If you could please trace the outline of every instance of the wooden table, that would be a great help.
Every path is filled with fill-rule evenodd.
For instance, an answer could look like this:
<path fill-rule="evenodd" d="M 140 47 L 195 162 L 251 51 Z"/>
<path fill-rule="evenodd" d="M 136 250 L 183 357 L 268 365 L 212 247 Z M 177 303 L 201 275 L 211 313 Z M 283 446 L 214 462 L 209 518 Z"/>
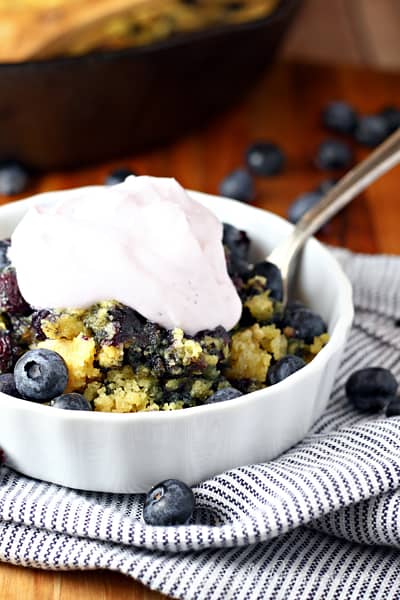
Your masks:
<path fill-rule="evenodd" d="M 302 0 L 303 6 L 291 29 L 280 54 L 290 59 L 341 63 L 368 66 L 376 68 L 399 69 L 400 65 L 400 2 L 396 0 Z"/>
<path fill-rule="evenodd" d="M 345 98 L 363 113 L 369 113 L 400 99 L 400 75 L 379 73 L 363 69 L 326 67 L 297 64 L 277 64 L 240 105 L 199 132 L 164 149 L 75 172 L 50 174 L 34 181 L 28 193 L 74 186 L 102 183 L 107 173 L 113 168 L 121 165 L 130 167 L 138 173 L 159 176 L 174 176 L 186 187 L 213 193 L 217 192 L 218 183 L 225 174 L 243 163 L 243 154 L 248 144 L 257 139 L 266 139 L 278 142 L 287 154 L 287 165 L 283 173 L 273 178 L 256 180 L 257 205 L 284 216 L 290 202 L 300 193 L 310 189 L 327 177 L 338 177 L 340 173 L 322 173 L 313 166 L 313 158 L 317 144 L 328 136 L 320 124 L 320 110 L 329 99 Z M 333 220 L 320 236 L 321 240 L 362 252 L 400 253 L 398 214 L 400 171 L 399 167 L 373 185 Z M 116 600 L 122 598 L 129 600 L 155 600 L 162 597 L 126 577 L 105 572 L 75 573 L 49 573 L 0 564 L 0 600 L 15 600 L 35 598 L 42 600 L 69 600 L 77 597 L 81 600 Z M 367 154 L 366 150 L 354 145 L 357 161 Z M 10 198 L 1 198 L 0 203 L 8 202 Z"/>

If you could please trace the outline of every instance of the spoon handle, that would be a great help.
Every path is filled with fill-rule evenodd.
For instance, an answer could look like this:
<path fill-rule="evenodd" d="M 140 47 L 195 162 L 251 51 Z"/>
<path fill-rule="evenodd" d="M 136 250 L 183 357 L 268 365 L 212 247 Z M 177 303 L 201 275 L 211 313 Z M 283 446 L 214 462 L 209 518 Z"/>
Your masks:
<path fill-rule="evenodd" d="M 400 128 L 379 146 L 364 160 L 353 168 L 330 189 L 321 201 L 304 214 L 291 233 L 283 242 L 273 249 L 267 260 L 277 265 L 281 271 L 284 287 L 284 303 L 287 298 L 287 286 L 293 260 L 307 239 L 312 235 L 355 197 L 373 182 L 390 169 L 400 163 Z"/>

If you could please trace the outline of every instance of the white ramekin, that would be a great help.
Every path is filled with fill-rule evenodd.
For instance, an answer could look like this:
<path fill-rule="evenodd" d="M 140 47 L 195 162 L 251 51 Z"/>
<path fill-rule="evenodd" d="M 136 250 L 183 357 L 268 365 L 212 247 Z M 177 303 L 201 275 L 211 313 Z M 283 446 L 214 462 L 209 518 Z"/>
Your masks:
<path fill-rule="evenodd" d="M 77 412 L 51 408 L 0 393 L 0 445 L 5 452 L 7 464 L 26 475 L 78 489 L 111 492 L 145 492 L 155 483 L 170 477 L 181 479 L 191 485 L 233 467 L 272 459 L 302 439 L 326 406 L 353 317 L 351 285 L 336 260 L 317 240 L 311 239 L 304 248 L 297 284 L 299 297 L 326 320 L 331 340 L 309 365 L 276 385 L 230 401 L 172 412 L 122 414 Z M 291 224 L 274 214 L 231 200 L 190 191 L 193 198 L 207 206 L 221 219 L 246 230 L 254 243 L 254 258 L 262 259 L 291 229 Z M 9 235 L 34 198 L 0 206 L 0 240 Z"/>

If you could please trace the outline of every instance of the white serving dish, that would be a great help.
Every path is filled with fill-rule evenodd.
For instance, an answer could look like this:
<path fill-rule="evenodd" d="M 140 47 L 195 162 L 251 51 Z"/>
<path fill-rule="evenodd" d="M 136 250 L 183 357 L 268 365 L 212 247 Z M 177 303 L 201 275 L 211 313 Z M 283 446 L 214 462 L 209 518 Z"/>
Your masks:
<path fill-rule="evenodd" d="M 145 492 L 154 484 L 166 478 L 178 478 L 192 485 L 232 467 L 271 460 L 301 440 L 326 406 L 353 317 L 351 285 L 336 260 L 317 240 L 311 238 L 304 249 L 298 280 L 298 296 L 324 318 L 328 325 L 330 341 L 309 365 L 276 385 L 230 401 L 172 412 L 123 414 L 78 412 L 61 410 L 0 394 L 0 443 L 5 453 L 7 464 L 26 475 L 78 489 L 122 493 Z M 261 259 L 292 229 L 290 224 L 274 214 L 231 200 L 191 191 L 192 197 L 209 207 L 220 219 L 247 230 L 254 243 L 256 256 Z M 34 198 L 0 206 L 0 240 L 9 235 Z"/>

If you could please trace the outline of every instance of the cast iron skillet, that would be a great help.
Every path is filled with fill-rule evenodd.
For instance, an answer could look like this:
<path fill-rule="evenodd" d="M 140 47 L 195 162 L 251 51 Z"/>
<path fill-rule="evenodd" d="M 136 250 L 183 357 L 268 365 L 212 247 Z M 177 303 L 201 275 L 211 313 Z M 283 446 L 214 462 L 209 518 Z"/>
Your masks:
<path fill-rule="evenodd" d="M 181 35 L 150 46 L 116 51 L 98 52 L 78 57 L 12 64 L 0 64 L 0 160 L 16 159 L 35 169 L 46 170 L 79 166 L 141 151 L 169 141 L 197 127 L 236 100 L 261 73 L 272 57 L 301 0 L 282 0 L 272 15 L 256 22 L 215 28 L 211 30 Z"/>

